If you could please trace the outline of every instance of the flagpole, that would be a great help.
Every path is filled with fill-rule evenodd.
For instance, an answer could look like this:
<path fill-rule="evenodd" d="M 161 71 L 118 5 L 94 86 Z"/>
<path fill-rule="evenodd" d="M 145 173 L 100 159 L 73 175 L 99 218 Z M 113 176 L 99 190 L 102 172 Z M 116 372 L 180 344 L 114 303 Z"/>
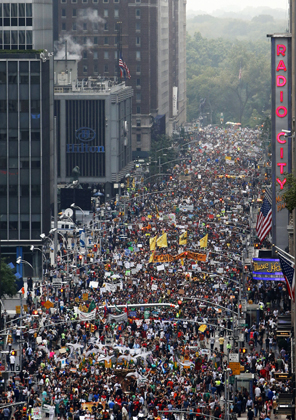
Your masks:
<path fill-rule="evenodd" d="M 291 263 L 292 262 L 294 262 L 295 258 L 290 254 L 286 252 L 280 248 L 273 244 L 271 245 L 278 250 L 278 251 L 284 255 L 288 256 L 287 257 L 292 259 Z"/>
<path fill-rule="evenodd" d="M 118 21 L 120 22 L 117 22 L 117 30 L 118 34 L 117 47 L 117 52 L 118 58 L 117 56 L 118 66 L 118 85 L 120 82 L 119 83 L 121 72 L 119 61 L 122 57 L 122 22 Z"/>

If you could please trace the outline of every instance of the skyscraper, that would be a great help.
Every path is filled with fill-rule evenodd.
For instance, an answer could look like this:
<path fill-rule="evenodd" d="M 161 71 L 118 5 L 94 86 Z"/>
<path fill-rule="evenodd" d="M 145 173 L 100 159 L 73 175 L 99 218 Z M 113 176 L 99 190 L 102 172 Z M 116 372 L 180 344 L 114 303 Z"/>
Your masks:
<path fill-rule="evenodd" d="M 0 235 L 2 255 L 7 256 L 9 260 L 20 257 L 31 263 L 36 271 L 28 273 L 37 275 L 37 267 L 41 267 L 42 255 L 35 253 L 35 261 L 29 246 L 41 244 L 40 234 L 49 231 L 50 225 L 51 187 L 50 153 L 52 153 L 53 125 L 53 58 L 50 54 L 53 50 L 52 23 L 52 0 L 33 0 L 19 1 L 12 0 L 0 4 L 0 82 L 0 196 Z"/>
<path fill-rule="evenodd" d="M 139 153 L 150 151 L 151 128 L 154 121 L 162 115 L 165 120 L 166 133 L 171 134 L 174 129 L 186 121 L 186 43 L 186 0 L 137 0 L 54 0 L 54 15 L 58 17 L 54 30 L 54 39 L 60 42 L 60 47 L 67 39 L 67 52 L 80 56 L 79 69 L 79 76 L 83 78 L 98 76 L 109 78 L 120 77 L 119 59 L 121 58 L 130 71 L 131 78 L 129 80 L 127 72 L 123 71 L 123 78 L 126 78 L 126 84 L 132 86 L 134 90 L 132 126 L 132 136 L 133 150 Z"/>

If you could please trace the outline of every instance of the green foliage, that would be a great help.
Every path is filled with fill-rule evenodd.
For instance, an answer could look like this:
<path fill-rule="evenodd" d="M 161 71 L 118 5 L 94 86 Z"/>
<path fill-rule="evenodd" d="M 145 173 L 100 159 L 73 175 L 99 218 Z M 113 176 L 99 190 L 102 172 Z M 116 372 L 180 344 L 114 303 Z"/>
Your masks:
<path fill-rule="evenodd" d="M 15 276 L 12 270 L 6 263 L 4 259 L 1 259 L 0 272 L 0 297 L 1 299 L 4 295 L 8 295 L 10 297 L 14 296 L 17 293 L 16 280 Z"/>
<path fill-rule="evenodd" d="M 219 115 L 223 111 L 225 121 L 241 122 L 244 126 L 248 124 L 255 109 L 258 123 L 270 111 L 270 87 L 271 83 L 270 76 L 270 46 L 268 41 L 254 43 L 237 41 L 231 42 L 226 39 L 204 39 L 200 33 L 195 33 L 193 37 L 188 36 L 187 41 L 187 91 L 188 105 L 187 109 L 189 122 L 196 119 L 200 116 L 200 100 L 205 98 L 211 109 L 214 124 L 220 124 Z M 238 77 L 241 72 L 241 78 Z"/>
<path fill-rule="evenodd" d="M 262 41 L 266 38 L 266 34 L 273 33 L 281 33 L 286 32 L 287 26 L 286 20 L 275 20 L 271 15 L 261 14 L 250 20 L 246 20 L 234 18 L 224 18 L 207 15 L 199 15 L 187 20 L 187 31 L 189 35 L 193 36 L 196 31 L 200 32 L 203 37 L 218 39 L 222 37 L 231 41 L 236 40 L 246 41 L 251 40 L 254 42 Z"/>
<path fill-rule="evenodd" d="M 286 175 L 287 182 L 285 183 L 284 192 L 282 196 L 284 200 L 287 209 L 291 212 L 296 208 L 296 177 L 291 173 Z"/>

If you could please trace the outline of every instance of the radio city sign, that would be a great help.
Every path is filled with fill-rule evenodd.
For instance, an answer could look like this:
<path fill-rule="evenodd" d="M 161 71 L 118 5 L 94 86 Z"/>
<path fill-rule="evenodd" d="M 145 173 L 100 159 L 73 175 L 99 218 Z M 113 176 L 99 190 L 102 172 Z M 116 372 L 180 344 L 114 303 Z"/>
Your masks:
<path fill-rule="evenodd" d="M 96 134 L 95 130 L 92 129 L 87 127 L 81 127 L 75 131 L 75 136 L 76 140 L 80 141 L 80 144 L 67 144 L 66 147 L 66 153 L 105 153 L 104 146 L 95 146 L 88 144 L 90 143 L 96 138 Z"/>
<path fill-rule="evenodd" d="M 285 208 L 277 208 L 276 203 L 281 200 L 284 188 L 287 181 L 286 175 L 291 172 L 291 137 L 285 134 L 291 130 L 291 38 L 290 34 L 276 35 L 271 36 L 272 67 L 272 231 L 273 243 L 284 250 L 288 243 L 287 225 L 289 224 L 288 219 L 288 210 Z"/>

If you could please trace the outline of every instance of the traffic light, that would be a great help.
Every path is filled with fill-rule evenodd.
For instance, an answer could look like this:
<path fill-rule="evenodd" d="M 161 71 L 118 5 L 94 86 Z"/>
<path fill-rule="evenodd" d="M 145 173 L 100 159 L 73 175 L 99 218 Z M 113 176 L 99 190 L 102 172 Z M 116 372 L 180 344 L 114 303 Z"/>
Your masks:
<path fill-rule="evenodd" d="M 90 326 L 89 322 L 88 324 L 87 322 L 85 325 L 86 330 L 89 330 Z"/>
<path fill-rule="evenodd" d="M 11 353 L 11 355 L 16 356 L 17 356 L 17 351 L 16 350 L 12 350 Z"/>
<path fill-rule="evenodd" d="M 245 272 L 246 271 L 248 270 L 248 266 L 246 264 L 244 267 Z"/>
<path fill-rule="evenodd" d="M 241 353 L 245 354 L 247 351 L 247 349 L 245 348 L 241 348 L 240 351 Z"/>
<path fill-rule="evenodd" d="M 81 255 L 79 255 L 78 258 L 81 263 L 83 256 Z"/>
<path fill-rule="evenodd" d="M 97 248 L 98 250 L 97 245 L 98 244 L 94 244 L 93 247 L 93 251 L 96 252 L 97 252 Z"/>
<path fill-rule="evenodd" d="M 32 315 L 38 315 L 38 311 L 37 310 L 33 310 Z"/>
<path fill-rule="evenodd" d="M 95 329 L 95 325 L 93 324 L 91 324 L 91 333 L 94 333 L 96 328 Z"/>
<path fill-rule="evenodd" d="M 63 293 L 64 291 L 63 287 L 62 289 L 61 287 L 60 292 Z"/>

